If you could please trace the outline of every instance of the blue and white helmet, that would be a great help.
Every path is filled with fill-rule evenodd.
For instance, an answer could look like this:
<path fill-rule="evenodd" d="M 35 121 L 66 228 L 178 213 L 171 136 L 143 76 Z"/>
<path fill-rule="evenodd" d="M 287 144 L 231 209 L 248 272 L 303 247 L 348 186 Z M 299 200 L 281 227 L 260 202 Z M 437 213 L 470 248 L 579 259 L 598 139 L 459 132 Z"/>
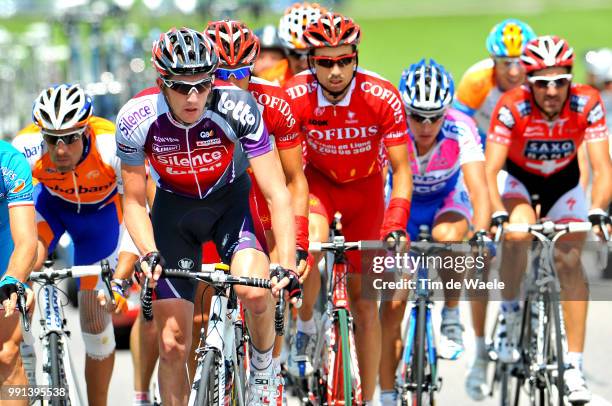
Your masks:
<path fill-rule="evenodd" d="M 431 58 L 428 65 L 426 59 L 422 60 L 403 71 L 399 86 L 400 93 L 405 106 L 409 111 L 423 116 L 434 116 L 442 114 L 453 101 L 454 93 L 454 83 L 451 74 L 445 70 L 443 66 L 438 64 Z"/>

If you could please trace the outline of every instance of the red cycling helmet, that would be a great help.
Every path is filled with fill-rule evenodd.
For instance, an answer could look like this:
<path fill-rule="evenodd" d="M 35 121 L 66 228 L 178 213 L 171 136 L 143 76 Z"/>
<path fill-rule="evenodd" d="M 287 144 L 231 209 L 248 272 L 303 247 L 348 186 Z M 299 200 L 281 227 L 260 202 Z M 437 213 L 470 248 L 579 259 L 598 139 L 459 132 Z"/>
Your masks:
<path fill-rule="evenodd" d="M 528 74 L 535 71 L 553 67 L 563 67 L 572 68 L 574 60 L 574 53 L 572 48 L 568 45 L 567 41 L 556 36 L 540 36 L 528 42 L 521 56 L 521 60 Z"/>
<path fill-rule="evenodd" d="M 334 47 L 345 45 L 358 45 L 360 38 L 360 27 L 352 19 L 337 13 L 323 13 L 317 21 L 309 24 L 304 33 L 304 39 L 307 44 L 313 48 Z"/>
<path fill-rule="evenodd" d="M 205 30 L 206 35 L 214 42 L 218 50 L 221 65 L 232 67 L 239 65 L 250 65 L 254 63 L 259 54 L 260 46 L 259 39 L 247 25 L 240 21 L 232 20 L 220 20 L 218 21 L 209 22 Z"/>

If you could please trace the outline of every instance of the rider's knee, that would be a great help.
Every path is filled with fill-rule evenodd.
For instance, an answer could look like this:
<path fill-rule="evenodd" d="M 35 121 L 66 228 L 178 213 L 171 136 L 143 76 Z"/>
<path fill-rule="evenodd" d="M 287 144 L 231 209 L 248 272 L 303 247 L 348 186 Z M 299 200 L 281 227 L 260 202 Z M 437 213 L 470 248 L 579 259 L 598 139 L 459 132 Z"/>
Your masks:
<path fill-rule="evenodd" d="M 256 288 L 240 286 L 235 286 L 234 288 L 237 295 L 245 307 L 247 309 L 254 314 L 260 314 L 265 312 L 270 302 L 270 293 L 268 290 Z"/>
<path fill-rule="evenodd" d="M 159 354 L 160 360 L 165 362 L 172 363 L 183 363 L 187 361 L 187 347 L 186 343 L 180 343 L 172 333 L 170 334 L 162 334 L 160 349 Z"/>
<path fill-rule="evenodd" d="M 86 353 L 88 357 L 97 360 L 102 360 L 111 356 L 114 352 L 116 345 L 113 326 L 110 314 L 99 306 L 95 299 L 95 292 L 88 290 L 79 291 L 80 316 L 82 335 Z"/>
<path fill-rule="evenodd" d="M 103 360 L 109 357 L 114 353 L 116 346 L 113 325 L 109 322 L 101 332 L 93 333 L 86 332 L 85 328 L 83 328 L 82 335 L 85 347 L 85 350 L 88 357 L 97 360 Z"/>
<path fill-rule="evenodd" d="M 462 231 L 457 226 L 452 223 L 439 223 L 433 228 L 432 233 L 432 238 L 436 241 L 459 241 L 463 240 L 464 236 Z"/>
<path fill-rule="evenodd" d="M 8 371 L 12 369 L 16 364 L 20 354 L 19 345 L 10 340 L 8 340 L 0 345 L 0 371 Z M 1 377 L 2 376 L 8 375 L 4 373 L 0 373 Z"/>

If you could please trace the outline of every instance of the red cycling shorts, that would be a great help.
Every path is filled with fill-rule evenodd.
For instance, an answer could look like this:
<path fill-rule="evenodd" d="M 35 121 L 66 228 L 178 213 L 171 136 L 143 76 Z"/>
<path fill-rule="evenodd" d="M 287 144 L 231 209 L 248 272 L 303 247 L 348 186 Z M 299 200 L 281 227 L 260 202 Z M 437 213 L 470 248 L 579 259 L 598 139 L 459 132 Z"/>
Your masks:
<path fill-rule="evenodd" d="M 342 231 L 347 241 L 372 240 L 378 240 L 384 213 L 384 193 L 382 176 L 379 172 L 368 177 L 342 184 L 336 183 L 309 165 L 304 168 L 309 187 L 309 209 L 311 214 L 318 214 L 324 216 L 330 224 L 334 214 L 339 211 L 342 215 Z M 359 252 L 352 251 L 347 253 L 350 272 L 361 273 L 361 257 Z"/>

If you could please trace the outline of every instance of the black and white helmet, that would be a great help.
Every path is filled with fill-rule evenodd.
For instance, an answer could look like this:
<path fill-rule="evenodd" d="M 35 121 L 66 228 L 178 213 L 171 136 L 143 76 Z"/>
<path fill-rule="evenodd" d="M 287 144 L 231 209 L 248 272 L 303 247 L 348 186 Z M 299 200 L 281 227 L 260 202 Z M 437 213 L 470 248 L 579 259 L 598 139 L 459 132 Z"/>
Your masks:
<path fill-rule="evenodd" d="M 188 28 L 184 27 L 180 29 L 173 28 L 167 32 L 161 34 L 158 40 L 154 42 L 152 50 L 152 61 L 154 66 L 160 75 L 164 77 L 172 75 L 193 75 L 201 73 L 205 73 L 212 74 L 216 69 L 219 63 L 219 59 L 216 48 L 211 40 L 204 33 Z"/>
<path fill-rule="evenodd" d="M 60 84 L 43 90 L 35 100 L 32 113 L 33 122 L 41 129 L 54 131 L 85 127 L 93 113 L 93 103 L 91 97 L 77 84 Z"/>

